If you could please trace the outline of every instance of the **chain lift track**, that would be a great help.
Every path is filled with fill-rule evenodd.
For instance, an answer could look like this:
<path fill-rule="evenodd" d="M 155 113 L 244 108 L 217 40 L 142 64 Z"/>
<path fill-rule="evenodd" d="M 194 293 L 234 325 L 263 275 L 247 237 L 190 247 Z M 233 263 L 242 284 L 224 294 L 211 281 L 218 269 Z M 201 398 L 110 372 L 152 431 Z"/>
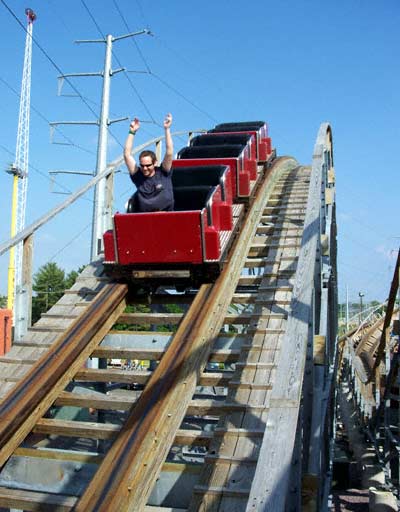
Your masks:
<path fill-rule="evenodd" d="M 0 409 L 0 508 L 48 511 L 77 511 L 258 510 L 283 511 L 287 505 L 300 511 L 302 491 L 314 489 L 312 499 L 322 503 L 327 494 L 323 483 L 330 470 L 329 444 L 332 427 L 332 387 L 336 350 L 336 230 L 334 212 L 334 177 L 330 126 L 321 125 L 311 167 L 301 167 L 290 157 L 277 158 L 270 168 L 259 166 L 259 184 L 223 270 L 216 283 L 203 285 L 197 290 L 177 295 L 161 289 L 149 297 L 103 276 L 100 262 L 88 266 L 73 286 L 0 361 L 1 396 Z M 168 304 L 181 304 L 184 313 L 165 313 Z M 88 357 L 99 358 L 99 368 L 84 367 Z M 176 333 L 156 331 L 157 325 L 177 326 Z M 131 324 L 135 330 L 116 331 L 117 323 Z M 143 304 L 135 313 L 125 312 L 127 304 Z M 112 366 L 117 358 L 132 364 Z M 151 361 L 145 368 L 137 361 Z M 312 434 L 325 425 L 319 436 Z"/>

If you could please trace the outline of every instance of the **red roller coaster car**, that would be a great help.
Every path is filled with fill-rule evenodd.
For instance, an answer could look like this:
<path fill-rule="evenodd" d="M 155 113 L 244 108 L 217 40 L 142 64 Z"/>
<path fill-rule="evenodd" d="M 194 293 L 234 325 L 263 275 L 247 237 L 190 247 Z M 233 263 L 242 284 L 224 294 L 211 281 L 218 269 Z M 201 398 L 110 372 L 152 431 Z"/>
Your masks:
<path fill-rule="evenodd" d="M 250 128 L 246 129 L 244 124 L 229 123 L 231 131 L 200 135 L 192 140 L 192 145 L 184 148 L 178 152 L 178 159 L 173 161 L 172 175 L 175 203 L 174 212 L 128 213 L 118 213 L 114 215 L 113 228 L 104 234 L 104 266 L 107 273 L 116 278 L 132 281 L 144 279 L 167 282 L 185 281 L 197 284 L 215 279 L 221 270 L 227 252 L 233 241 L 240 215 L 244 208 L 243 201 L 249 199 L 257 179 L 257 154 L 259 162 L 266 127 L 264 122 L 258 129 L 254 129 L 254 123 L 248 123 Z M 263 162 L 274 157 L 271 152 L 263 156 Z"/>

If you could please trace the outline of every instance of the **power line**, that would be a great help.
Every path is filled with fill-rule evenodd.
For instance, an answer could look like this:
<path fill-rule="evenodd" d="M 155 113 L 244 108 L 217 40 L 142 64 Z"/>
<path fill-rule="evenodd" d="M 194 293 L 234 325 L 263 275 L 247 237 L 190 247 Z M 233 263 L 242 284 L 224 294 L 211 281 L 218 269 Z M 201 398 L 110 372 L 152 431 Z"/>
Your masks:
<path fill-rule="evenodd" d="M 76 93 L 77 95 L 87 107 L 94 115 L 97 119 L 98 114 L 94 111 L 84 97 L 77 88 L 71 81 L 68 77 L 65 77 L 63 72 L 61 69 L 49 55 L 36 39 L 32 35 L 32 40 L 40 50 L 51 63 L 60 74 L 64 76 L 64 78 L 71 87 Z M 17 22 L 27 33 L 27 30 L 4 0 L 0 0 Z M 116 136 L 112 133 L 110 129 L 108 130 L 110 134 L 121 148 L 123 150 L 123 146 Z"/>
<path fill-rule="evenodd" d="M 58 255 L 62 253 L 75 242 L 75 240 L 81 236 L 92 224 L 92 222 L 90 222 L 80 231 L 73 237 L 50 258 L 49 261 L 53 261 Z"/>
<path fill-rule="evenodd" d="M 149 74 L 153 76 L 158 79 L 161 83 L 180 97 L 200 112 L 206 116 L 214 122 L 219 122 L 204 110 L 198 106 L 177 89 L 171 85 L 165 80 L 160 77 L 150 69 L 150 67 L 147 62 L 138 45 L 133 38 L 132 42 L 136 47 L 144 63 Z M 127 30 L 130 31 L 129 25 L 126 20 L 118 6 L 115 0 L 113 0 L 114 5 L 116 8 Z"/>
<path fill-rule="evenodd" d="M 372 232 L 379 237 L 383 239 L 387 239 L 388 237 L 381 234 L 383 230 L 382 227 L 373 226 L 364 222 L 361 221 L 352 215 L 348 213 L 344 213 L 343 215 L 344 215 L 350 219 L 350 220 L 359 224 L 365 228 L 369 229 Z M 361 196 L 357 196 L 357 202 L 362 198 Z M 340 184 L 340 188 L 344 188 L 346 191 L 346 187 L 341 186 Z M 350 192 L 350 189 L 347 189 L 348 192 Z M 367 206 L 370 207 L 370 204 Z M 366 202 L 363 204 L 367 204 Z"/>
<path fill-rule="evenodd" d="M 45 173 L 30 163 L 29 164 L 29 169 L 30 169 L 36 172 L 50 182 L 51 184 L 54 183 L 61 188 L 68 194 L 72 194 L 72 191 L 60 183 L 55 180 L 51 178 Z M 10 150 L 2 144 L 0 142 L 0 148 L 2 149 L 9 154 L 15 159 L 15 153 Z M 84 197 L 81 199 L 83 199 L 90 202 L 91 204 L 94 201 L 88 198 Z"/>
<path fill-rule="evenodd" d="M 64 134 L 58 127 L 55 127 L 55 130 L 60 133 L 69 144 L 87 153 L 92 154 L 96 154 L 94 152 L 77 144 L 71 139 Z M 44 121 L 49 125 L 50 121 L 36 108 L 31 104 L 31 109 Z M 1 77 L 0 76 L 0 81 L 12 91 L 18 97 L 20 96 L 19 95 L 18 91 L 13 88 L 8 82 Z"/>
<path fill-rule="evenodd" d="M 154 37 L 157 42 L 185 64 L 185 66 L 193 66 L 193 62 L 191 62 L 183 56 L 166 44 L 166 42 L 161 39 L 157 34 L 154 34 Z M 207 79 L 208 83 L 210 83 L 210 76 L 207 75 L 198 68 L 199 69 L 195 72 L 201 75 L 205 78 Z M 217 87 L 214 83 L 214 88 L 220 92 L 221 94 L 225 94 L 224 93 L 223 89 L 218 86 Z M 211 83 L 215 82 L 215 80 L 211 80 Z"/>
<path fill-rule="evenodd" d="M 39 49 L 48 60 L 58 72 L 61 75 L 65 75 L 61 69 L 37 40 L 33 35 L 32 40 Z M 67 82 L 87 107 L 94 115 L 97 119 L 97 114 L 86 101 L 74 84 L 66 77 L 65 79 Z M 4 0 L 0 0 L 12 16 L 24 31 L 27 32 L 26 28 L 21 22 L 16 15 Z"/>
<path fill-rule="evenodd" d="M 146 25 L 148 26 L 147 20 L 145 18 L 144 12 L 142 7 L 139 1 L 140 0 L 136 0 L 137 5 L 143 20 L 145 24 Z"/>
<path fill-rule="evenodd" d="M 154 123 L 157 124 L 149 109 L 136 88 L 130 79 L 125 70 L 123 75 L 125 75 L 131 87 L 137 96 L 139 100 Z M 90 10 L 87 6 L 84 0 L 81 0 L 82 5 L 84 6 L 94 24 L 101 35 L 105 40 L 105 35 L 99 26 L 93 15 Z M 123 67 L 116 54 L 113 49 L 112 52 L 118 64 L 121 68 Z"/>
<path fill-rule="evenodd" d="M 136 48 L 149 74 L 151 72 L 150 68 L 140 48 L 135 39 L 133 37 L 132 41 Z M 126 29 L 130 32 L 130 29 L 125 17 L 124 16 L 118 5 L 115 0 L 113 0 L 113 3 L 122 20 L 124 24 Z"/>
<path fill-rule="evenodd" d="M 374 249 L 370 246 L 367 246 L 367 245 L 354 239 L 342 232 L 341 235 L 343 237 L 347 239 L 354 244 L 369 252 L 370 252 Z"/>
<path fill-rule="evenodd" d="M 152 72 L 151 75 L 158 79 L 161 83 L 174 92 L 192 106 L 207 117 L 214 122 L 219 123 L 216 119 L 201 108 L 199 107 L 189 99 L 181 93 L 174 87 L 167 83 L 166 81 L 156 74 Z"/>

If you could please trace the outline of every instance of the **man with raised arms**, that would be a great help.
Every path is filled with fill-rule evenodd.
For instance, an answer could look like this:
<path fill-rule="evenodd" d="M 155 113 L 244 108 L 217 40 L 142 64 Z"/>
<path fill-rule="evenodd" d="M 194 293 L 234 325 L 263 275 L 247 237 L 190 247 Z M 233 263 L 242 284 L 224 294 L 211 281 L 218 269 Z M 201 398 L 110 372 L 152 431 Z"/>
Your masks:
<path fill-rule="evenodd" d="M 170 131 L 172 123 L 172 116 L 169 112 L 164 119 L 165 141 L 166 151 L 162 162 L 159 167 L 155 152 L 146 150 L 141 152 L 139 156 L 139 166 L 132 155 L 132 151 L 135 134 L 140 128 L 140 121 L 135 117 L 130 124 L 129 132 L 124 147 L 124 159 L 130 174 L 131 179 L 138 190 L 134 195 L 133 206 L 132 211 L 137 212 L 172 211 L 174 207 L 174 202 L 172 182 L 172 174 L 171 170 L 173 157 L 173 143 Z"/>

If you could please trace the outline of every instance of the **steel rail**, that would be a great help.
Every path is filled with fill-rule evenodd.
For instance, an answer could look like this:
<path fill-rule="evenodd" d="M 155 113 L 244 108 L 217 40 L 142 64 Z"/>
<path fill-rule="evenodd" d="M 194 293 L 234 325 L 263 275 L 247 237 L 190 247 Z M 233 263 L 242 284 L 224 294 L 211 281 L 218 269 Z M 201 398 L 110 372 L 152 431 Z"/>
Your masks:
<path fill-rule="evenodd" d="M 22 379 L 6 396 L 0 404 L 0 467 L 5 463 L 12 453 L 31 430 L 37 420 L 41 418 L 48 408 L 57 397 L 57 393 L 66 386 L 74 372 L 78 371 L 95 347 L 102 339 L 112 326 L 125 307 L 125 297 L 129 289 L 126 284 L 109 283 L 104 288 L 88 307 L 58 339 L 50 349 L 45 353 Z"/>
<path fill-rule="evenodd" d="M 275 183 L 281 173 L 298 165 L 294 159 L 286 157 L 277 160 L 266 172 L 267 179 L 260 185 L 240 233 L 232 249 L 230 258 L 221 275 L 214 285 L 203 285 L 179 327 L 175 336 L 137 403 L 129 415 L 127 421 L 99 468 L 87 489 L 73 509 L 76 512 L 104 512 L 112 510 L 125 511 L 135 511 L 144 509 L 147 500 L 177 431 L 185 415 L 187 407 L 193 395 L 199 375 L 207 361 L 213 341 L 220 331 L 243 267 L 257 226 L 263 214 L 263 210 Z"/>

